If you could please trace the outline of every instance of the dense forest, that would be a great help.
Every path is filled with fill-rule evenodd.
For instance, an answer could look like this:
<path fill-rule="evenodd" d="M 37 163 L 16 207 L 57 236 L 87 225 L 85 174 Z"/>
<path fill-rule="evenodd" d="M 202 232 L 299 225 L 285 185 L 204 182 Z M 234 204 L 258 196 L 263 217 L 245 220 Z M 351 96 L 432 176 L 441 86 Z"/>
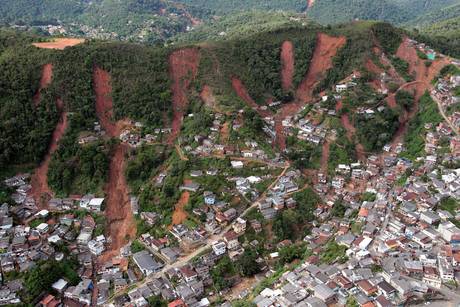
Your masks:
<path fill-rule="evenodd" d="M 38 50 L 30 45 L 33 38 L 24 35 L 2 30 L 0 34 L 0 166 L 3 167 L 10 164 L 37 163 L 47 150 L 48 142 L 58 118 L 54 97 L 49 91 L 43 91 L 41 102 L 37 107 L 34 106 L 33 97 L 38 89 L 41 76 L 41 68 L 48 60 L 49 53 Z"/>

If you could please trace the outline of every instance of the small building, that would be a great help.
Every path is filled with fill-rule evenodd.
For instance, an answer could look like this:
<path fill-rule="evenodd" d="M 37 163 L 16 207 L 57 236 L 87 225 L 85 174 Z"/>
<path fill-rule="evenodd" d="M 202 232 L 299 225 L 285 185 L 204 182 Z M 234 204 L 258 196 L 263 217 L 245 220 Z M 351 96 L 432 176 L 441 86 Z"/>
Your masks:
<path fill-rule="evenodd" d="M 162 264 L 155 261 L 148 251 L 144 250 L 139 252 L 138 252 L 133 255 L 133 260 L 143 274 L 147 276 L 151 274 L 159 271 L 163 266 Z"/>

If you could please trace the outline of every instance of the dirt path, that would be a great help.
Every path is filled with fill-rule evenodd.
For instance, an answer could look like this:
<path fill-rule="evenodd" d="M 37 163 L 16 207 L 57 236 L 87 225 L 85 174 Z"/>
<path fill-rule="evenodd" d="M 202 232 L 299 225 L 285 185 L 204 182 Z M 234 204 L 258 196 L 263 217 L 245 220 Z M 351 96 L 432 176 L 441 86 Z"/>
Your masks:
<path fill-rule="evenodd" d="M 181 224 L 187 219 L 188 215 L 186 211 L 185 212 L 185 207 L 189 201 L 190 197 L 190 193 L 188 191 L 184 191 L 181 195 L 181 196 L 178 202 L 175 206 L 175 209 L 173 213 L 172 220 L 172 224 L 170 225 L 170 229 L 175 225 Z"/>
<path fill-rule="evenodd" d="M 131 208 L 129 196 L 129 191 L 124 174 L 126 164 L 125 155 L 129 149 L 127 144 L 118 144 L 115 148 L 109 168 L 109 177 L 104 189 L 106 195 L 104 212 L 107 220 L 107 229 L 106 233 L 111 241 L 110 247 L 100 258 L 101 263 L 106 261 L 119 254 L 120 248 L 136 235 L 136 227 Z M 110 75 L 105 71 L 99 68 L 95 68 L 93 78 L 94 87 L 96 98 L 96 111 L 102 126 L 110 138 L 118 138 L 123 122 L 114 123 L 112 120 L 113 112 L 113 102 L 111 96 L 112 89 L 110 82 Z"/>
<path fill-rule="evenodd" d="M 68 47 L 74 46 L 82 43 L 86 40 L 84 39 L 72 38 L 57 38 L 53 40 L 55 41 L 47 42 L 33 43 L 34 46 L 38 48 L 47 49 L 53 49 L 62 50 Z"/>
<path fill-rule="evenodd" d="M 31 187 L 32 185 L 31 193 L 38 206 L 41 208 L 47 207 L 47 202 L 54 194 L 48 185 L 47 178 L 48 170 L 52 155 L 58 148 L 58 144 L 60 140 L 64 134 L 68 124 L 67 116 L 67 112 L 64 111 L 64 106 L 62 100 L 59 99 L 56 103 L 58 109 L 60 114 L 59 120 L 53 132 L 50 144 L 47 152 L 43 160 L 39 166 L 35 171 L 31 179 Z"/>
<path fill-rule="evenodd" d="M 322 148 L 321 165 L 321 171 L 323 174 L 327 174 L 328 172 L 328 163 L 330 151 L 330 146 L 329 139 L 328 141 L 327 138 L 323 144 Z"/>
<path fill-rule="evenodd" d="M 230 122 L 225 122 L 222 127 L 220 131 L 220 139 L 221 143 L 226 144 L 227 144 L 229 139 L 230 133 Z"/>
<path fill-rule="evenodd" d="M 193 48 L 189 48 L 176 51 L 171 54 L 169 58 L 169 63 L 170 77 L 172 81 L 173 105 L 173 109 L 172 132 L 168 139 L 168 144 L 173 144 L 180 132 L 182 124 L 184 113 L 187 107 L 188 103 L 187 93 L 191 83 L 197 75 L 200 58 L 200 53 L 198 49 Z"/>
<path fill-rule="evenodd" d="M 48 87 L 52 80 L 53 70 L 53 65 L 50 63 L 46 64 L 42 67 L 42 74 L 38 89 L 33 98 L 33 102 L 35 106 L 35 108 L 39 104 L 41 97 L 41 90 L 42 90 Z"/>
<path fill-rule="evenodd" d="M 293 85 L 293 79 L 295 60 L 293 43 L 290 41 L 286 41 L 282 43 L 281 52 L 281 59 L 282 69 L 281 73 L 282 85 L 283 91 L 287 92 L 291 90 Z"/>

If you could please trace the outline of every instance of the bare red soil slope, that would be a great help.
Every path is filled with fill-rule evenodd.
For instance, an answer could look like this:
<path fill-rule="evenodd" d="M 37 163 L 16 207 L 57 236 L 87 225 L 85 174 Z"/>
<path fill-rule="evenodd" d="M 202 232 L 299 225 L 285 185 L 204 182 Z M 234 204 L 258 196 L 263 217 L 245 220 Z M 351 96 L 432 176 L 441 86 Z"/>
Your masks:
<path fill-rule="evenodd" d="M 124 174 L 125 166 L 125 155 L 128 148 L 126 144 L 120 144 L 116 146 L 109 168 L 109 178 L 104 190 L 106 194 L 106 203 L 105 214 L 108 226 L 107 233 L 111 240 L 110 248 L 103 255 L 101 261 L 106 261 L 119 253 L 119 249 L 130 239 L 134 238 L 136 233 L 136 227 L 132 213 L 129 195 L 129 191 Z M 119 134 L 121 130 L 122 122 L 114 123 L 112 119 L 113 113 L 113 102 L 111 96 L 112 89 L 110 82 L 110 75 L 105 71 L 99 68 L 94 68 L 93 80 L 96 98 L 96 111 L 102 126 L 109 137 L 118 138 Z"/>
<path fill-rule="evenodd" d="M 282 69 L 281 73 L 282 85 L 283 90 L 286 92 L 292 89 L 293 84 L 294 64 L 295 66 L 294 48 L 293 43 L 289 41 L 285 41 L 282 45 L 281 52 L 281 59 Z"/>
<path fill-rule="evenodd" d="M 66 48 L 67 47 L 71 47 L 82 43 L 86 40 L 84 39 L 72 38 L 57 38 L 53 40 L 55 41 L 47 42 L 33 43 L 34 46 L 38 48 L 47 49 L 51 49 L 62 50 Z"/>
<path fill-rule="evenodd" d="M 315 50 L 310 65 L 308 73 L 301 83 L 297 91 L 297 99 L 301 102 L 305 103 L 311 101 L 314 88 L 317 83 L 323 78 L 325 74 L 332 66 L 332 61 L 337 52 L 346 42 L 346 37 L 335 37 L 320 33 L 318 36 Z"/>
<path fill-rule="evenodd" d="M 182 124 L 184 113 L 188 103 L 187 93 L 191 83 L 197 75 L 200 58 L 200 53 L 198 49 L 194 48 L 189 48 L 176 51 L 171 54 L 169 58 L 169 65 L 170 75 L 172 82 L 173 104 L 173 111 L 172 132 L 168 140 L 169 145 L 173 143 L 178 135 L 179 135 Z"/>
<path fill-rule="evenodd" d="M 31 179 L 31 187 L 32 185 L 31 193 L 34 199 L 39 207 L 46 207 L 48 201 L 54 194 L 48 185 L 47 176 L 52 154 L 55 152 L 58 147 L 58 142 L 62 137 L 64 133 L 68 123 L 67 118 L 67 114 L 64 110 L 64 106 L 62 100 L 59 99 L 56 103 L 58 109 L 60 113 L 59 121 L 56 126 L 53 132 L 50 144 L 47 152 L 43 160 L 39 166 L 35 171 Z"/>
<path fill-rule="evenodd" d="M 449 64 L 449 58 L 442 58 L 436 59 L 428 68 L 425 64 L 425 61 L 418 57 L 416 49 L 410 42 L 408 38 L 405 38 L 399 47 L 396 55 L 409 63 L 409 73 L 415 77 L 415 81 L 403 84 L 397 91 L 405 90 L 413 93 L 415 97 L 414 104 L 409 111 L 405 111 L 400 117 L 400 126 L 393 140 L 393 145 L 394 145 L 402 141 L 403 137 L 407 130 L 408 124 L 418 111 L 418 106 L 419 100 L 426 91 L 430 91 L 432 87 L 431 82 L 439 73 L 439 72 L 445 65 Z M 396 106 L 395 95 L 390 95 L 387 99 L 388 106 Z"/>
<path fill-rule="evenodd" d="M 50 63 L 47 64 L 45 64 L 42 68 L 42 74 L 41 79 L 39 84 L 39 88 L 35 94 L 33 98 L 34 105 L 37 107 L 40 101 L 40 91 L 48 87 L 52 80 L 53 69 L 53 65 Z"/>

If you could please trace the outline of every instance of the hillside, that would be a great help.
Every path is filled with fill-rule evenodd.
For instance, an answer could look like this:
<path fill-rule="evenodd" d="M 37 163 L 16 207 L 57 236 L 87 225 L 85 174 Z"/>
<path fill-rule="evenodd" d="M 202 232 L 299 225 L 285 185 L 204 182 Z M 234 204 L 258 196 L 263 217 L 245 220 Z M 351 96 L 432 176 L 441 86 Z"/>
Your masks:
<path fill-rule="evenodd" d="M 355 19 L 370 20 L 381 20 L 397 24 L 403 24 L 415 19 L 420 16 L 432 11 L 443 8 L 453 4 L 459 4 L 458 0 L 386 0 L 375 1 L 369 0 L 346 0 L 342 1 L 330 0 L 317 0 L 314 4 L 307 12 L 308 16 L 318 22 L 325 24 L 347 22 Z"/>
<path fill-rule="evenodd" d="M 312 1 L 307 9 L 307 1 L 295 0 L 274 1 L 270 0 L 259 1 L 247 0 L 229 1 L 177 0 L 130 0 L 126 1 L 106 0 L 87 1 L 83 0 L 41 0 L 37 1 L 23 0 L 5 0 L 0 3 L 0 23 L 33 30 L 38 32 L 59 35 L 83 36 L 91 38 L 158 43 L 182 33 L 188 33 L 196 38 L 200 37 L 202 30 L 199 26 L 195 35 L 193 29 L 202 23 L 218 28 L 225 27 L 226 22 L 236 21 L 243 22 L 248 20 L 236 19 L 234 14 L 247 13 L 253 10 L 277 14 L 281 11 L 288 15 L 301 14 L 316 22 L 323 24 L 336 24 L 356 20 L 380 20 L 411 27 L 421 27 L 435 21 L 442 21 L 455 16 L 455 5 L 458 5 L 460 0 L 383 0 L 379 1 L 363 0 L 347 0 L 343 1 L 327 0 Z M 288 22 L 274 15 L 272 27 Z M 262 29 L 259 25 L 252 21 L 256 29 Z M 224 23 L 218 20 L 223 17 Z M 262 22 L 267 25 L 268 20 Z"/>
<path fill-rule="evenodd" d="M 23 280 L 24 289 L 15 291 L 10 300 L 31 306 L 40 299 L 74 305 L 76 297 L 86 305 L 131 304 L 159 306 L 185 304 L 175 294 L 190 293 L 192 301 L 208 305 L 207 296 L 214 302 L 235 301 L 243 289 L 250 289 L 246 301 L 240 301 L 234 306 L 247 306 L 266 288 L 280 283 L 280 290 L 294 288 L 278 280 L 301 262 L 316 262 L 318 266 L 302 265 L 306 277 L 312 277 L 309 268 L 331 266 L 324 278 L 332 278 L 338 267 L 353 267 L 364 258 L 346 251 L 378 252 L 358 269 L 381 280 L 384 257 L 399 250 L 385 247 L 365 236 L 381 233 L 382 242 L 388 242 L 387 224 L 394 218 L 411 218 L 412 227 L 435 230 L 439 226 L 406 214 L 433 208 L 432 213 L 452 210 L 450 221 L 455 222 L 457 176 L 459 145 L 458 118 L 459 62 L 411 39 L 410 33 L 384 22 L 362 21 L 324 26 L 292 13 L 271 12 L 267 15 L 256 10 L 224 17 L 210 26 L 204 25 L 165 44 L 144 44 L 114 40 L 53 39 L 28 32 L 0 28 L 0 194 L 5 232 L 4 253 L 14 261 L 4 280 L 9 286 Z M 310 299 L 325 291 L 336 294 L 328 286 L 313 284 L 303 291 L 302 298 Z M 51 289 L 59 279 L 69 283 L 65 297 Z M 352 306 L 355 293 L 351 292 L 342 297 Z M 400 230 L 401 246 L 408 242 L 403 226 Z M 441 241 L 434 250 L 442 254 L 447 243 Z M 30 228 L 30 233 L 20 239 L 16 235 Z M 293 305 L 287 297 L 279 305 Z M 351 287 L 369 289 L 366 283 Z M 183 284 L 188 275 L 194 284 Z M 270 270 L 275 273 L 266 278 L 262 275 Z M 417 207 L 417 199 L 423 199 L 423 206 Z"/>

